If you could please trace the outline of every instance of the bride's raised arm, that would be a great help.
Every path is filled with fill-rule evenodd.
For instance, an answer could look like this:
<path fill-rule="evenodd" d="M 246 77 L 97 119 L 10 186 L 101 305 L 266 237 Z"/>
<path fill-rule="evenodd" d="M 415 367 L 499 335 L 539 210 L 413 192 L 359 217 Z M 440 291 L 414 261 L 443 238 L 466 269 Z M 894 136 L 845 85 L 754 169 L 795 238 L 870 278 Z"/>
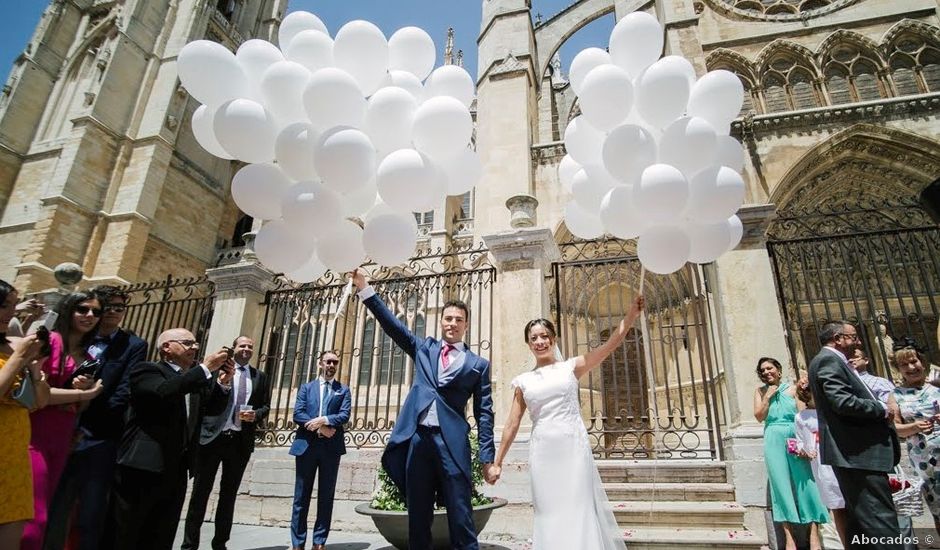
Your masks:
<path fill-rule="evenodd" d="M 526 406 L 521 387 L 515 387 L 512 406 L 503 429 L 501 441 L 494 464 L 494 470 L 492 480 L 488 480 L 490 484 L 495 483 L 500 477 L 503 460 L 508 452 L 518 431 Z"/>
<path fill-rule="evenodd" d="M 638 295 L 635 300 L 628 314 L 621 320 L 616 331 L 611 334 L 607 341 L 597 348 L 585 354 L 575 358 L 575 362 L 574 375 L 579 379 L 602 363 L 622 342 L 640 314 L 644 306 L 644 299 L 642 295 Z"/>

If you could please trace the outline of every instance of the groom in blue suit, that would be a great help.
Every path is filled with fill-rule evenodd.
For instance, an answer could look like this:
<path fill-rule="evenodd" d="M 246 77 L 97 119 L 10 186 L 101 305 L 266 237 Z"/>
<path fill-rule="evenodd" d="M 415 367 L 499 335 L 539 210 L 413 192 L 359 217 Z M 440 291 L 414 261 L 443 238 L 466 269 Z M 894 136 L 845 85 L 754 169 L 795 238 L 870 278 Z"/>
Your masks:
<path fill-rule="evenodd" d="M 339 356 L 331 351 L 324 351 L 319 358 L 320 375 L 316 379 L 301 386 L 296 399 L 293 420 L 299 426 L 289 454 L 295 456 L 295 486 L 291 522 L 292 549 L 303 550 L 306 541 L 308 513 L 314 480 L 318 470 L 320 474 L 317 497 L 317 514 L 312 537 L 314 550 L 322 550 L 325 546 L 330 527 L 336 483 L 341 456 L 346 453 L 343 426 L 349 419 L 351 411 L 351 396 L 348 387 L 334 380 L 339 364 Z"/>
<path fill-rule="evenodd" d="M 493 418 L 489 362 L 470 351 L 462 340 L 467 328 L 468 310 L 464 302 L 450 301 L 444 304 L 441 319 L 442 341 L 430 337 L 420 340 L 391 312 L 366 282 L 363 273 L 358 270 L 353 273 L 353 281 L 359 290 L 359 297 L 396 344 L 415 361 L 415 369 L 412 386 L 398 416 L 382 459 L 382 466 L 405 496 L 409 521 L 409 549 L 418 550 L 431 549 L 431 527 L 436 493 L 440 493 L 447 510 L 451 548 L 465 550 L 479 548 L 472 516 L 471 496 L 472 492 L 471 455 L 468 437 L 470 428 L 465 416 L 466 404 L 472 395 L 474 415 L 477 422 L 480 456 L 487 482 L 495 481 L 493 466 L 495 452 L 493 436 Z"/>

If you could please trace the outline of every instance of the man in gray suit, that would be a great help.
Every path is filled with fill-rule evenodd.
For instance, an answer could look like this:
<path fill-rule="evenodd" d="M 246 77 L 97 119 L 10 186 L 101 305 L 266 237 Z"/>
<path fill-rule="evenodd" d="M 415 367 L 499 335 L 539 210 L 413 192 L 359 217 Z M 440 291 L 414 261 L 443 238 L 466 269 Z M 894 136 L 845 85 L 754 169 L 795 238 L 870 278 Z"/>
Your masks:
<path fill-rule="evenodd" d="M 212 550 L 224 550 L 230 537 L 235 502 L 242 477 L 254 448 L 256 428 L 265 417 L 270 407 L 270 391 L 266 375 L 248 363 L 253 355 L 253 340 L 246 336 L 240 336 L 233 341 L 235 368 L 231 373 L 222 373 L 208 391 L 199 437 L 200 449 L 197 469 L 192 493 L 185 521 L 183 550 L 194 550 L 199 547 L 200 529 L 205 517 L 206 507 L 220 464 L 222 469 L 218 502 L 215 515 L 215 532 L 212 542 Z"/>
<path fill-rule="evenodd" d="M 887 541 L 885 537 L 897 538 L 900 532 L 887 476 L 900 461 L 899 441 L 892 422 L 893 416 L 887 405 L 877 399 L 848 362 L 858 344 L 858 335 L 854 326 L 844 321 L 826 323 L 818 335 L 823 348 L 813 359 L 809 368 L 810 387 L 816 404 L 819 424 L 820 462 L 832 466 L 845 500 L 848 519 L 847 532 L 849 548 L 883 548 L 900 550 L 902 546 Z"/>

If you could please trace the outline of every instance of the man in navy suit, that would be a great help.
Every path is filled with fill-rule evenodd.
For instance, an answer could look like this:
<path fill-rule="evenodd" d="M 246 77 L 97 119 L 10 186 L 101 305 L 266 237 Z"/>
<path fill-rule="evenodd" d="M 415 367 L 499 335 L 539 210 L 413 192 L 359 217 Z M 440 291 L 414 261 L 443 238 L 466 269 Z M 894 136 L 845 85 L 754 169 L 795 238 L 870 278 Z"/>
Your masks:
<path fill-rule="evenodd" d="M 452 549 L 479 549 L 472 513 L 471 497 L 472 491 L 471 455 L 468 437 L 470 428 L 464 413 L 469 397 L 473 397 L 474 416 L 477 422 L 480 456 L 486 480 L 492 483 L 494 479 L 493 464 L 495 452 L 493 436 L 493 418 L 489 362 L 470 351 L 462 340 L 467 329 L 468 309 L 462 301 L 449 301 L 444 304 L 441 319 L 443 341 L 429 337 L 421 341 L 390 311 L 367 283 L 362 272 L 356 269 L 352 280 L 359 290 L 359 297 L 396 344 L 415 361 L 415 370 L 412 386 L 399 414 L 382 459 L 382 466 L 405 496 L 409 520 L 409 548 L 422 550 L 431 548 L 431 527 L 436 493 L 441 493 L 446 507 Z"/>
<path fill-rule="evenodd" d="M 301 386 L 296 399 L 293 418 L 298 427 L 295 439 L 288 454 L 295 456 L 296 469 L 294 497 L 291 521 L 292 549 L 303 550 L 306 541 L 308 512 L 314 482 L 318 469 L 320 473 L 317 496 L 317 514 L 312 537 L 314 550 L 323 550 L 329 533 L 336 484 L 341 455 L 346 454 L 343 425 L 349 420 L 351 412 L 351 396 L 348 387 L 334 379 L 339 366 L 339 357 L 334 351 L 324 351 L 317 362 L 321 373 L 316 379 Z"/>
<path fill-rule="evenodd" d="M 117 459 L 118 447 L 124 427 L 124 418 L 130 396 L 130 372 L 133 366 L 146 360 L 148 346 L 145 341 L 121 327 L 127 307 L 128 295 L 117 287 L 101 285 L 91 290 L 102 305 L 103 313 L 94 339 L 87 352 L 100 364 L 97 375 L 105 388 L 79 417 L 78 428 L 81 438 L 70 455 L 49 510 L 49 520 L 44 545 L 45 549 L 56 550 L 64 547 L 73 506 L 79 502 L 75 528 L 79 533 L 80 550 L 97 550 L 105 545 L 101 535 L 105 527 Z"/>

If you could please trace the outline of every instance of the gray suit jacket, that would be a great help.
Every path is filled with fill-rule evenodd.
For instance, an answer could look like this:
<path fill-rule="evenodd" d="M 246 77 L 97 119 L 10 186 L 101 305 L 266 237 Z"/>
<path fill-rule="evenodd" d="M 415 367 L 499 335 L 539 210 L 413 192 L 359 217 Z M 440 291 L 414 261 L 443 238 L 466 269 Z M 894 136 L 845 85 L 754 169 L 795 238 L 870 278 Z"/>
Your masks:
<path fill-rule="evenodd" d="M 824 348 L 813 359 L 809 368 L 809 383 L 816 405 L 819 424 L 819 436 L 820 458 L 822 463 L 838 467 L 890 472 L 900 460 L 900 449 L 898 437 L 891 421 L 885 418 L 885 412 L 880 402 L 874 399 L 864 384 L 834 352 Z"/>

